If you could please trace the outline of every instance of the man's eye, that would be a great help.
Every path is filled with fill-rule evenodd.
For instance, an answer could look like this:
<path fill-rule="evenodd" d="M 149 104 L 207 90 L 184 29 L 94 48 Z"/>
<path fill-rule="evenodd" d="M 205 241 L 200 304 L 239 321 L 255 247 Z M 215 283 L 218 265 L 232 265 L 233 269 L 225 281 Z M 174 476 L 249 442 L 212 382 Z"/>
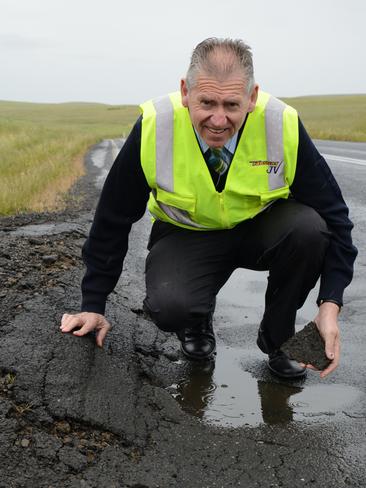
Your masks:
<path fill-rule="evenodd" d="M 201 103 L 203 106 L 209 106 L 211 105 L 211 101 L 207 100 L 202 100 Z"/>

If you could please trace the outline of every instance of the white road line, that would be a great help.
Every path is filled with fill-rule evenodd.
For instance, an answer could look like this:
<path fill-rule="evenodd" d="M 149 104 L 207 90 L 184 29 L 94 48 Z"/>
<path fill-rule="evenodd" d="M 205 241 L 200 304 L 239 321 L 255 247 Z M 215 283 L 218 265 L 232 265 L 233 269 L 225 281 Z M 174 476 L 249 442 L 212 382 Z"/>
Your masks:
<path fill-rule="evenodd" d="M 343 153 L 345 149 L 344 146 L 340 147 L 337 147 L 331 144 L 327 145 L 323 144 L 325 145 L 316 145 L 319 151 L 326 151 L 329 149 L 333 151 L 335 151 L 335 153 Z M 352 149 L 347 147 L 346 149 L 347 153 L 350 153 L 357 154 L 361 156 L 365 155 L 366 147 L 365 145 L 365 149 Z"/>
<path fill-rule="evenodd" d="M 333 161 L 340 162 L 357 165 L 366 166 L 366 160 L 360 159 L 351 158 L 329 154 L 322 153 L 322 155 L 325 159 Z"/>

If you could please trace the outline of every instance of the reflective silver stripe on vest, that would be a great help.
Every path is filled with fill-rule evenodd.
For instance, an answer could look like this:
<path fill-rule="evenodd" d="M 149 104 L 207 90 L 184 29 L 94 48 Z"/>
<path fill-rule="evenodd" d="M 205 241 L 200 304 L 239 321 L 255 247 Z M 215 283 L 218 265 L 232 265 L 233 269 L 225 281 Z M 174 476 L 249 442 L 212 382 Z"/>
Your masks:
<path fill-rule="evenodd" d="M 284 161 L 283 134 L 283 113 L 286 107 L 286 105 L 281 101 L 271 96 L 266 105 L 265 110 L 266 143 L 267 147 L 267 157 L 268 161 L 274 161 L 278 162 L 278 166 L 269 168 L 268 173 L 268 181 L 269 189 L 272 190 L 285 186 L 284 169 L 285 162 Z"/>
<path fill-rule="evenodd" d="M 169 96 L 165 96 L 153 101 L 153 104 L 156 111 L 156 183 L 158 187 L 170 192 L 174 192 L 173 150 L 174 116 L 174 109 Z M 172 206 L 167 205 L 157 200 L 159 206 L 167 216 L 177 222 L 197 228 L 208 228 L 191 220 L 187 212 Z"/>
<path fill-rule="evenodd" d="M 190 219 L 189 214 L 185 211 L 172 206 L 167 205 L 161 202 L 156 199 L 156 190 L 152 190 L 152 192 L 158 205 L 168 217 L 177 222 L 193 227 L 204 229 L 209 228 L 197 223 Z"/>
<path fill-rule="evenodd" d="M 159 206 L 164 212 L 166 215 L 175 221 L 185 225 L 202 229 L 208 228 L 207 227 L 202 225 L 198 224 L 190 219 L 188 214 L 186 211 L 170 206 L 166 205 L 161 202 L 157 202 Z"/>
<path fill-rule="evenodd" d="M 173 143 L 174 121 L 174 109 L 169 96 L 165 96 L 153 101 L 153 104 L 156 111 L 156 182 L 159 187 L 169 192 L 174 192 L 173 161 Z"/>

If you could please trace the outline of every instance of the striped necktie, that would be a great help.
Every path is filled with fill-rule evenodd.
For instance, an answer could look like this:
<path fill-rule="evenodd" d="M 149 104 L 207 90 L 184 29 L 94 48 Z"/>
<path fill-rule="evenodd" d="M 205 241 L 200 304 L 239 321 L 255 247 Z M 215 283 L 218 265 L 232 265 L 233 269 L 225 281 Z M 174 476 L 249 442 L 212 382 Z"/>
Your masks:
<path fill-rule="evenodd" d="M 232 156 L 230 152 L 224 147 L 220 148 L 210 148 L 209 155 L 207 161 L 209 167 L 213 168 L 215 172 L 216 172 L 220 175 L 224 174 L 227 170 L 231 162 Z"/>

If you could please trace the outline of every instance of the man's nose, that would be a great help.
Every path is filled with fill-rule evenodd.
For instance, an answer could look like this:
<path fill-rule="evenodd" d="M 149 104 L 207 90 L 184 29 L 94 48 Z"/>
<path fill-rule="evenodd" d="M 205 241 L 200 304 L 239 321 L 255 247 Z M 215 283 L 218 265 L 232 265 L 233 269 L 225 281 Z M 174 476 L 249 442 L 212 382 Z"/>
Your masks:
<path fill-rule="evenodd" d="M 211 116 L 211 123 L 216 127 L 220 128 L 226 125 L 227 120 L 226 118 L 226 114 L 224 108 L 217 108 Z"/>

